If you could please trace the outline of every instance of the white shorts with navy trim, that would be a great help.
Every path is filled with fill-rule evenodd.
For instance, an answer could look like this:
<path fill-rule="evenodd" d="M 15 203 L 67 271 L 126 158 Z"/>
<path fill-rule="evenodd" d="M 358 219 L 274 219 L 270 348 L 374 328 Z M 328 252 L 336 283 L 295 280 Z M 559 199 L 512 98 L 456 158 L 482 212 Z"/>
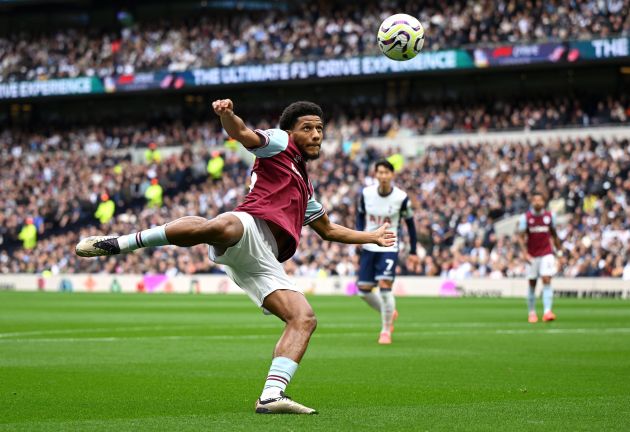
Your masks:
<path fill-rule="evenodd" d="M 264 220 L 258 219 L 245 212 L 230 212 L 226 213 L 238 217 L 243 225 L 244 230 L 243 235 L 236 245 L 228 248 L 222 255 L 217 256 L 213 246 L 209 246 L 209 258 L 216 263 L 225 265 L 226 273 L 240 288 L 244 290 L 257 305 L 261 308 L 265 298 L 274 291 L 283 289 L 301 292 L 289 278 L 277 258 L 277 247 L 272 234 Z"/>

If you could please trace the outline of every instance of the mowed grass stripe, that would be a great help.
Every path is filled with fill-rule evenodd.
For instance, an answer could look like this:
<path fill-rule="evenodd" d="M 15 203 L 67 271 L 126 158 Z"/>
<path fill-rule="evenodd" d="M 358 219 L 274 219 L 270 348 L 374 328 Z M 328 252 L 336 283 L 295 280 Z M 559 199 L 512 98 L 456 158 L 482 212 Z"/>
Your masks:
<path fill-rule="evenodd" d="M 400 315 L 392 347 L 375 344 L 380 325 L 378 316 L 355 297 L 310 297 L 320 322 L 312 344 L 287 393 L 321 411 L 318 417 L 266 417 L 253 415 L 253 404 L 260 391 L 282 323 L 273 317 L 265 317 L 243 296 L 119 295 L 0 292 L 0 430 L 467 430 L 505 429 L 510 430 L 629 430 L 630 419 L 630 302 L 602 300 L 556 300 L 557 323 L 527 325 L 523 299 L 467 299 L 399 298 Z"/>

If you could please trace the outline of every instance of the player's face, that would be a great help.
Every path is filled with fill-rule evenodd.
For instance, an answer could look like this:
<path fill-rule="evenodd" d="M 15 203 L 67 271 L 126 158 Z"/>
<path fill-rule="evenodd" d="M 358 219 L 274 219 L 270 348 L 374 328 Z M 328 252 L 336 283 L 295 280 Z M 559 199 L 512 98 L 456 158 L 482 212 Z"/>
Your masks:
<path fill-rule="evenodd" d="M 376 170 L 376 178 L 378 181 L 380 186 L 383 187 L 388 187 L 390 186 L 393 179 L 394 173 L 388 169 L 382 166 L 378 166 Z"/>
<path fill-rule="evenodd" d="M 544 209 L 545 204 L 544 199 L 542 196 L 538 195 L 533 195 L 531 203 L 533 208 L 538 212 L 539 212 Z"/>
<path fill-rule="evenodd" d="M 321 146 L 323 138 L 323 123 L 320 117 L 315 115 L 304 116 L 299 117 L 294 127 L 289 132 L 294 142 L 301 152 L 303 157 L 307 160 L 313 160 L 319 158 Z"/>

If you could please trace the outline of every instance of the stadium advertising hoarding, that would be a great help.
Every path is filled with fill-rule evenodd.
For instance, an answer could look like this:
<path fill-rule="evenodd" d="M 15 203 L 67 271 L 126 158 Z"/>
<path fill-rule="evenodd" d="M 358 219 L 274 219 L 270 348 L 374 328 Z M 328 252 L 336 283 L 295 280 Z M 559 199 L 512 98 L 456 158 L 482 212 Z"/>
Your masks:
<path fill-rule="evenodd" d="M 597 39 L 586 41 L 578 41 L 571 44 L 574 48 L 579 50 L 582 59 L 604 59 L 624 57 L 630 56 L 630 38 L 610 38 L 606 39 Z"/>
<path fill-rule="evenodd" d="M 541 44 L 519 45 L 503 45 L 490 48 L 478 48 L 471 51 L 476 68 L 485 68 L 495 66 L 524 65 L 524 64 L 543 63 L 571 62 L 577 59 L 576 52 L 571 50 L 567 43 L 545 43 Z"/>
<path fill-rule="evenodd" d="M 48 277 L 29 274 L 4 275 L 0 285 L 0 290 L 21 291 L 38 291 L 85 292 L 203 294 L 245 294 L 242 290 L 225 275 L 183 275 L 169 276 L 161 274 L 134 275 L 82 274 L 55 275 Z M 527 279 L 502 279 L 474 278 L 462 280 L 451 280 L 438 277 L 410 277 L 404 276 L 396 279 L 394 287 L 397 296 L 466 297 L 525 297 L 528 287 Z M 607 298 L 630 299 L 630 284 L 625 280 L 606 278 L 554 278 L 555 295 L 576 298 Z M 356 278 L 345 277 L 313 278 L 309 277 L 294 277 L 294 282 L 308 295 L 357 295 Z"/>
<path fill-rule="evenodd" d="M 609 38 L 584 41 L 539 43 L 540 44 L 521 44 L 517 45 L 511 44 L 500 45 L 489 48 L 478 48 L 470 50 L 476 68 L 484 68 L 496 66 L 501 66 L 550 63 L 572 63 L 584 60 L 594 60 L 626 57 L 630 56 L 629 44 L 630 38 Z"/>
<path fill-rule="evenodd" d="M 416 59 L 406 62 L 398 62 L 392 61 L 383 56 L 370 56 L 341 59 L 330 59 L 315 61 L 280 63 L 265 65 L 242 66 L 193 70 L 194 85 L 211 85 L 311 79 L 318 78 L 338 78 L 352 76 L 366 76 L 390 73 L 399 73 L 435 70 L 447 70 L 461 68 L 473 67 L 470 57 L 465 51 L 457 50 L 449 50 L 420 54 Z"/>
<path fill-rule="evenodd" d="M 371 56 L 264 64 L 206 68 L 180 72 L 159 72 L 120 76 L 107 79 L 105 83 L 106 91 L 135 91 L 143 89 L 163 89 L 188 87 L 303 80 L 322 78 L 336 78 L 364 76 L 473 68 L 482 68 L 532 64 L 570 63 L 585 60 L 625 57 L 630 56 L 629 47 L 629 38 L 610 38 L 586 41 L 507 45 L 469 50 L 448 50 L 422 53 L 411 61 L 401 62 L 392 61 L 384 56 Z"/>
<path fill-rule="evenodd" d="M 81 77 L 79 78 L 56 79 L 41 81 L 25 81 L 6 83 L 0 83 L 0 99 L 28 98 L 37 97 L 102 93 L 103 91 L 102 81 L 95 77 Z"/>
<path fill-rule="evenodd" d="M 533 44 L 506 44 L 493 47 L 462 50 L 427 51 L 422 53 L 412 60 L 404 62 L 393 61 L 383 56 L 371 56 L 264 64 L 207 68 L 182 71 L 153 71 L 111 76 L 101 80 L 95 77 L 86 77 L 40 81 L 26 81 L 10 83 L 0 83 L 0 99 L 28 98 L 54 96 L 153 90 L 162 90 L 234 84 L 256 83 L 367 76 L 432 71 L 442 71 L 472 68 L 489 68 L 516 65 L 565 63 L 630 57 L 630 38 L 624 37 L 568 42 L 552 42 Z"/>
<path fill-rule="evenodd" d="M 462 50 L 448 50 L 423 53 L 411 62 L 398 62 L 392 61 L 383 56 L 370 56 L 339 59 L 326 59 L 314 61 L 300 61 L 254 65 L 246 65 L 208 68 L 177 72 L 153 72 L 105 78 L 105 88 L 106 92 L 158 89 L 178 89 L 184 87 L 288 81 L 323 78 L 338 78 L 356 76 L 367 76 L 383 74 L 455 69 L 473 67 L 472 60 L 467 52 Z"/>
<path fill-rule="evenodd" d="M 109 93 L 119 91 L 139 91 L 157 89 L 167 90 L 168 89 L 179 89 L 192 83 L 192 75 L 188 72 L 180 72 L 159 71 L 155 72 L 144 72 L 132 74 L 128 74 L 106 77 L 103 81 L 105 92 Z"/>

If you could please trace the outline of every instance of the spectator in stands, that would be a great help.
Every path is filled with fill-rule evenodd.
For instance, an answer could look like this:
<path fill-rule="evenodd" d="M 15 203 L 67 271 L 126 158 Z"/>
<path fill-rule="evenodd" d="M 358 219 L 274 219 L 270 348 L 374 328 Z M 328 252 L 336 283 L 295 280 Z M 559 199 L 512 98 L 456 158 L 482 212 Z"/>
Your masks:
<path fill-rule="evenodd" d="M 109 195 L 106 193 L 102 193 L 100 197 L 101 201 L 96 211 L 93 216 L 102 224 L 106 224 L 113 218 L 115 211 L 115 205 L 114 201 L 110 199 Z"/>
<path fill-rule="evenodd" d="M 211 179 L 216 181 L 221 179 L 223 175 L 223 171 L 225 162 L 219 151 L 213 151 L 211 154 L 211 158 L 208 162 L 207 167 L 207 171 Z"/>
<path fill-rule="evenodd" d="M 160 150 L 158 149 L 157 148 L 157 144 L 153 141 L 149 143 L 148 147 L 145 151 L 145 162 L 148 164 L 159 163 L 162 159 Z"/>
<path fill-rule="evenodd" d="M 158 208 L 162 207 L 163 201 L 163 189 L 159 182 L 157 178 L 152 178 L 150 185 L 146 190 L 144 195 L 147 201 L 147 208 Z"/>
<path fill-rule="evenodd" d="M 426 28 L 427 41 L 425 49 L 440 50 L 454 47 L 488 45 L 500 43 L 529 43 L 536 41 L 599 38 L 628 34 L 630 30 L 630 0 L 596 1 L 517 2 L 506 0 L 494 0 L 483 3 L 460 0 L 414 4 L 399 0 L 383 2 L 371 1 L 358 3 L 323 1 L 314 9 L 310 3 L 297 3 L 297 7 L 287 13 L 280 11 L 267 11 L 263 14 L 238 11 L 217 17 L 217 11 L 192 16 L 184 23 L 167 18 L 160 23 L 142 22 L 130 26 L 122 25 L 116 33 L 99 29 L 61 29 L 46 35 L 16 33 L 0 39 L 0 82 L 88 76 L 106 77 L 155 70 L 182 71 L 195 68 L 326 58 L 338 58 L 379 53 L 373 36 L 384 17 L 402 11 L 417 16 Z M 449 122 L 437 118 L 427 127 L 437 130 Z M 549 118 L 540 120 L 547 124 Z"/>
<path fill-rule="evenodd" d="M 416 209 L 421 264 L 401 268 L 404 274 L 438 275 L 442 272 L 458 277 L 512 277 L 524 274 L 524 264 L 517 257 L 517 246 L 513 240 L 494 231 L 495 220 L 522 212 L 528 203 L 522 197 L 532 186 L 551 191 L 560 213 L 564 208 L 566 224 L 559 226 L 559 235 L 568 254 L 561 262 L 561 275 L 627 276 L 630 236 L 630 142 L 625 139 L 601 139 L 585 138 L 570 140 L 545 139 L 539 142 L 523 141 L 473 144 L 463 143 L 429 146 L 421 157 L 408 158 L 397 178 L 401 186 L 416 193 L 411 198 Z M 93 215 L 100 195 L 95 191 L 109 190 L 117 206 L 117 214 L 111 219 L 112 231 L 125 232 L 138 225 L 149 226 L 163 223 L 165 218 L 196 214 L 209 217 L 232 209 L 248 190 L 233 179 L 248 177 L 249 168 L 236 153 L 225 150 L 223 178 L 210 182 L 206 169 L 210 156 L 204 141 L 191 132 L 190 138 L 201 145 L 194 152 L 187 141 L 180 151 L 158 165 L 134 164 L 100 138 L 104 148 L 87 162 L 80 152 L 43 152 L 48 146 L 63 145 L 64 139 L 51 141 L 40 135 L 16 152 L 14 135 L 1 134 L 0 184 L 4 193 L 0 197 L 0 233 L 9 254 L 0 255 L 0 271 L 107 272 L 143 272 L 158 269 L 161 261 L 169 262 L 167 270 L 187 273 L 220 271 L 208 262 L 204 248 L 182 252 L 169 249 L 125 256 L 112 260 L 75 260 L 71 247 L 82 237 L 95 233 Z M 352 223 L 356 196 L 362 186 L 373 181 L 367 168 L 376 157 L 386 156 L 379 149 L 367 147 L 360 138 L 357 152 L 330 151 L 323 159 L 314 162 L 312 179 L 317 194 L 334 222 Z M 287 271 L 293 274 L 354 275 L 357 259 L 354 248 L 327 245 L 307 230 L 293 262 L 287 263 Z M 16 246 L 18 232 L 25 223 L 24 215 L 35 215 L 46 227 L 33 250 Z M 149 174 L 161 179 L 163 205 L 149 208 L 143 196 Z M 162 135 L 164 143 L 171 140 L 170 132 L 184 130 L 170 125 L 149 134 Z M 138 135 L 150 135 L 138 127 Z M 223 145 L 223 137 L 214 144 Z"/>
<path fill-rule="evenodd" d="M 37 229 L 34 224 L 33 219 L 34 218 L 28 217 L 25 224 L 21 230 L 18 236 L 19 239 L 22 240 L 23 248 L 26 250 L 31 250 L 35 248 L 37 244 Z"/>

